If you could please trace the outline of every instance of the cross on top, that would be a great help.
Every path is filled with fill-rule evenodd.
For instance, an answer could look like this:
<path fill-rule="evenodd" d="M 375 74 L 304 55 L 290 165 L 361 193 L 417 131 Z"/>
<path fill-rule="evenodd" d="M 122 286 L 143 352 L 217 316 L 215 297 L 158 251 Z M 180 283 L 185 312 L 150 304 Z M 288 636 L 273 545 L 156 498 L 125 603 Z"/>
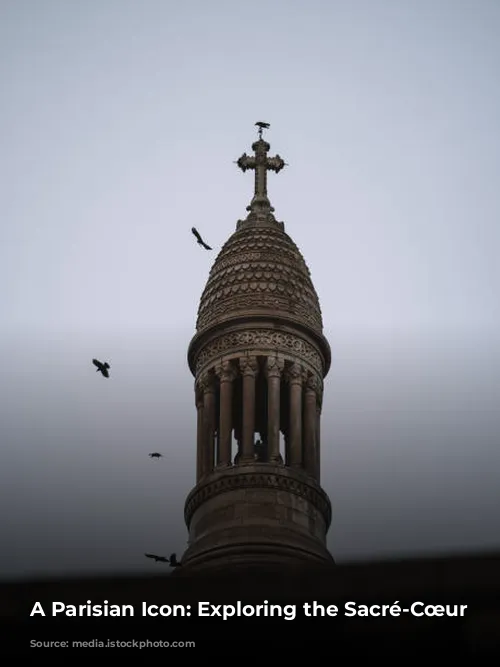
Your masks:
<path fill-rule="evenodd" d="M 259 140 L 252 145 L 255 155 L 249 157 L 245 152 L 236 162 L 239 168 L 244 172 L 249 169 L 255 171 L 255 179 L 254 196 L 251 203 L 246 209 L 251 212 L 249 217 L 268 218 L 274 210 L 267 196 L 267 171 L 273 171 L 278 174 L 286 164 L 278 154 L 272 158 L 267 155 L 271 145 L 262 139 L 262 124 L 259 125 Z"/>

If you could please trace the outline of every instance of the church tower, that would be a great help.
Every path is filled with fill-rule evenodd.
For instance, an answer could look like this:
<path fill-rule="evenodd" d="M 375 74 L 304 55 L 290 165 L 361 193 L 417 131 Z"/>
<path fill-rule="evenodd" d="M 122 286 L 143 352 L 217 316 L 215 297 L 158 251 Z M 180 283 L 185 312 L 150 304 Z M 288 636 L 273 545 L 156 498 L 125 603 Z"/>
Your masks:
<path fill-rule="evenodd" d="M 324 335 L 320 305 L 304 259 L 281 222 L 276 221 L 267 192 L 267 171 L 280 172 L 286 164 L 280 156 L 268 157 L 270 146 L 262 137 L 262 126 L 253 147 L 254 156 L 243 154 L 236 163 L 242 171 L 253 170 L 255 175 L 254 195 L 246 219 L 240 221 L 216 258 L 200 301 L 196 330 L 188 351 L 188 364 L 195 378 L 195 400 L 197 415 L 197 480 L 185 503 L 185 519 L 189 533 L 189 545 L 177 574 L 228 572 L 261 568 L 282 570 L 288 566 L 334 565 L 326 546 L 326 536 L 331 520 L 331 502 L 320 485 L 320 430 L 323 384 L 331 362 L 330 346 Z"/>

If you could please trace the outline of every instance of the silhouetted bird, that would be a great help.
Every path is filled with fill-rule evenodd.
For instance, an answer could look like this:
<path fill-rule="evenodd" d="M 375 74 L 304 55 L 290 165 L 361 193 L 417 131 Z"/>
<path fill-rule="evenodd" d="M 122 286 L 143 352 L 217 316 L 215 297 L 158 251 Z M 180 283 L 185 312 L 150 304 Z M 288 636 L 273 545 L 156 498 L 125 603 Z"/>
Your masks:
<path fill-rule="evenodd" d="M 204 248 L 208 250 L 212 250 L 212 248 L 205 243 L 202 238 L 198 231 L 193 227 L 191 231 L 197 239 L 197 243 Z"/>
<path fill-rule="evenodd" d="M 178 560 L 177 562 L 176 554 L 174 553 L 172 553 L 169 560 L 169 563 L 171 567 L 177 567 L 181 565 L 181 564 Z"/>
<path fill-rule="evenodd" d="M 147 558 L 155 560 L 155 562 L 160 562 L 169 563 L 169 559 L 168 559 L 165 557 L 152 554 L 145 553 L 145 555 Z"/>
<path fill-rule="evenodd" d="M 152 452 L 154 453 L 150 453 L 149 456 L 151 458 L 155 458 L 159 460 L 159 459 L 163 457 L 163 455 L 162 454 L 157 452 Z"/>
<path fill-rule="evenodd" d="M 254 124 L 257 126 L 261 129 L 269 129 L 270 125 L 269 123 L 259 121 Z"/>
<path fill-rule="evenodd" d="M 101 372 L 102 374 L 105 378 L 109 378 L 109 374 L 108 370 L 110 366 L 107 362 L 103 363 L 96 359 L 91 360 L 93 363 L 97 368 L 96 372 Z"/>
<path fill-rule="evenodd" d="M 170 567 L 177 567 L 182 564 L 177 560 L 175 552 L 171 554 L 170 558 L 165 557 L 152 554 L 145 553 L 145 557 L 155 560 L 155 562 L 169 563 Z"/>

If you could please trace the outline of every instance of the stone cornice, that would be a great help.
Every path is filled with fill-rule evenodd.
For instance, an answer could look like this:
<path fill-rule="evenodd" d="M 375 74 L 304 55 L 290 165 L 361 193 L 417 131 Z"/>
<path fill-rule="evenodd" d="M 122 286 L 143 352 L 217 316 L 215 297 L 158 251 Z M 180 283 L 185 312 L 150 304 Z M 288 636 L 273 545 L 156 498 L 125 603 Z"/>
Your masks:
<path fill-rule="evenodd" d="M 188 363 L 192 374 L 196 376 L 214 361 L 228 355 L 238 356 L 240 352 L 251 352 L 258 349 L 264 349 L 274 354 L 298 356 L 324 378 L 329 371 L 331 360 L 331 351 L 328 342 L 324 336 L 298 326 L 294 323 L 283 321 L 280 317 L 273 321 L 267 317 L 260 320 L 249 318 L 243 318 L 195 335 L 190 344 L 188 352 Z"/>
<path fill-rule="evenodd" d="M 215 472 L 203 480 L 191 491 L 186 500 L 184 513 L 186 523 L 189 527 L 193 515 L 201 505 L 220 494 L 242 489 L 274 489 L 293 494 L 311 503 L 323 516 L 328 530 L 331 522 L 332 514 L 331 503 L 326 493 L 311 478 L 299 476 L 288 469 L 265 464 L 249 466 L 247 470 L 242 465 L 229 470 L 225 470 L 223 474 Z"/>

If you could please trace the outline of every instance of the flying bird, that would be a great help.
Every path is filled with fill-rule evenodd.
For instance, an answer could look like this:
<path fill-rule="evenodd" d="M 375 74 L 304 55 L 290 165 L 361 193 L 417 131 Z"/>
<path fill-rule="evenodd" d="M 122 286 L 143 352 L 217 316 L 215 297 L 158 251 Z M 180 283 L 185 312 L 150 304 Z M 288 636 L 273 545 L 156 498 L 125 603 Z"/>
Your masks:
<path fill-rule="evenodd" d="M 270 125 L 270 123 L 259 121 L 254 124 L 261 129 L 269 129 Z"/>
<path fill-rule="evenodd" d="M 108 370 L 111 366 L 106 362 L 103 363 L 96 359 L 93 359 L 92 362 L 97 368 L 96 372 L 101 372 L 104 378 L 109 378 L 109 374 Z"/>
<path fill-rule="evenodd" d="M 168 559 L 165 557 L 152 554 L 145 553 L 145 555 L 147 558 L 155 560 L 155 562 L 162 562 L 169 563 L 169 559 Z"/>
<path fill-rule="evenodd" d="M 198 231 L 193 227 L 191 231 L 197 239 L 197 243 L 201 246 L 207 250 L 212 250 L 212 248 L 205 243 L 202 238 Z"/>
<path fill-rule="evenodd" d="M 159 459 L 163 457 L 163 455 L 162 454 L 157 452 L 152 452 L 154 453 L 150 453 L 149 456 L 151 458 L 155 458 L 159 460 Z"/>
<path fill-rule="evenodd" d="M 145 553 L 146 557 L 154 560 L 157 562 L 169 563 L 170 567 L 177 567 L 182 564 L 178 561 L 175 553 L 171 554 L 170 558 L 165 557 L 152 554 Z"/>
<path fill-rule="evenodd" d="M 169 563 L 171 567 L 177 567 L 181 565 L 182 564 L 178 561 L 177 560 L 176 553 L 172 553 L 169 559 Z"/>

